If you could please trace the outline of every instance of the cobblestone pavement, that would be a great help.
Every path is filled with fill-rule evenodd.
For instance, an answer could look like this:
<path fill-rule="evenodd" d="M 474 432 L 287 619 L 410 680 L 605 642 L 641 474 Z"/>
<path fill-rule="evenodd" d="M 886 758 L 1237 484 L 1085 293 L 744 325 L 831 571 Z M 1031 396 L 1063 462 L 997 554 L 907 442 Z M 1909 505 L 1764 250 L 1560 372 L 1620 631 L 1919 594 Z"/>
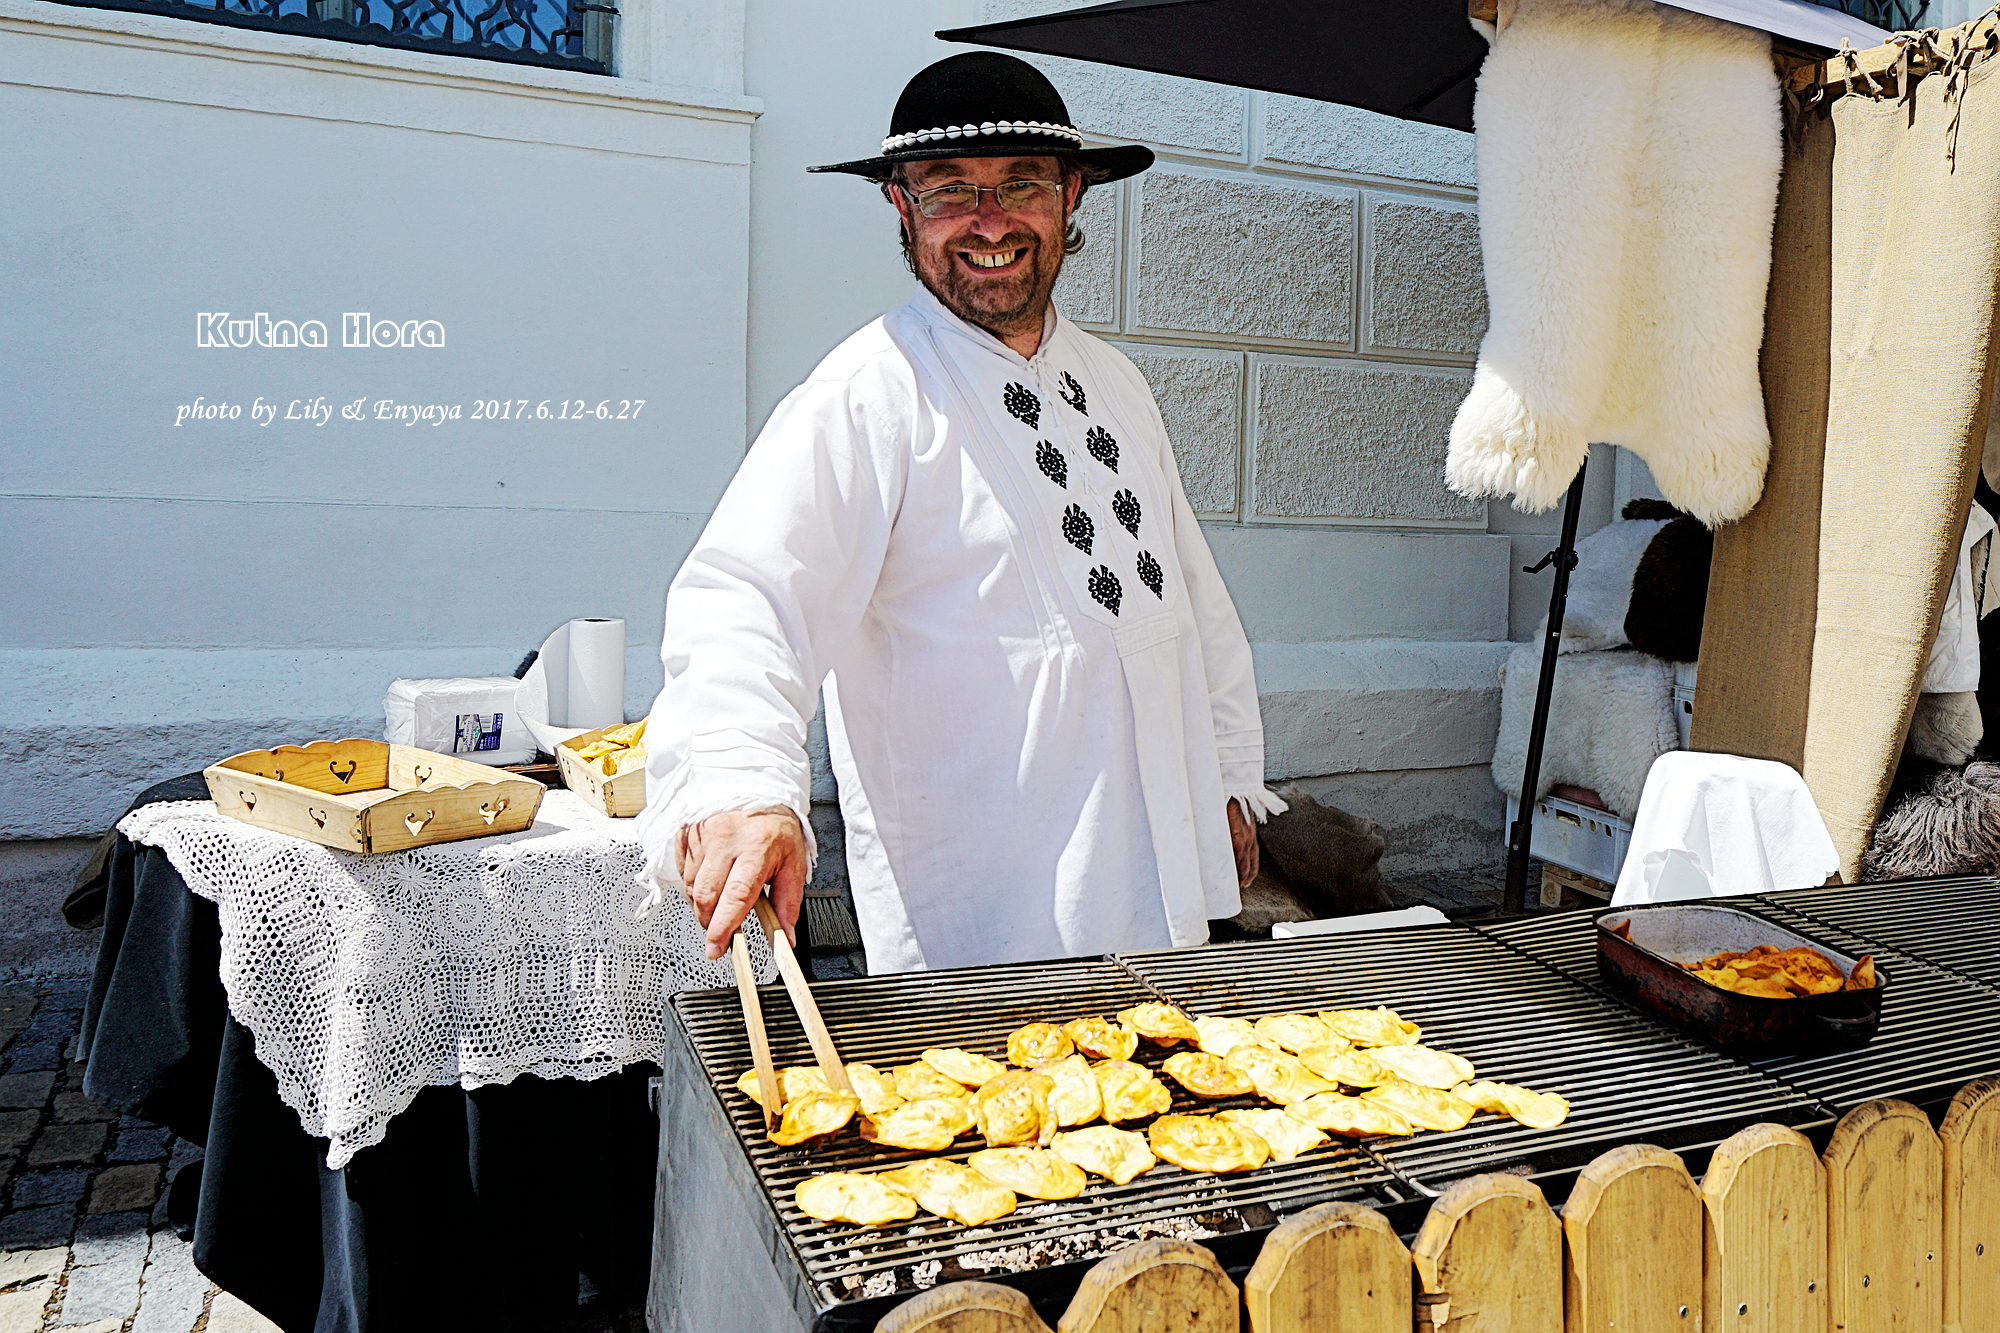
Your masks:
<path fill-rule="evenodd" d="M 83 1065 L 72 1061 L 84 1000 L 84 981 L 0 983 L 0 1333 L 275 1333 L 277 1326 L 235 1297 L 218 1289 L 193 1266 L 190 1244 L 178 1238 L 166 1219 L 165 1189 L 176 1173 L 199 1160 L 202 1150 L 163 1129 L 92 1104 L 81 1092 Z M 637 1309 L 608 1309 L 603 1301 L 587 1300 L 559 1333 L 642 1333 L 643 1321 Z"/>
<path fill-rule="evenodd" d="M 1460 871 L 1400 876 L 1384 876 L 1383 886 L 1398 908 L 1426 905 L 1434 907 L 1453 918 L 1497 908 L 1501 905 L 1505 879 L 1504 862 Z M 1528 876 L 1530 903 L 1534 902 L 1540 885 L 1542 862 L 1530 861 Z"/>

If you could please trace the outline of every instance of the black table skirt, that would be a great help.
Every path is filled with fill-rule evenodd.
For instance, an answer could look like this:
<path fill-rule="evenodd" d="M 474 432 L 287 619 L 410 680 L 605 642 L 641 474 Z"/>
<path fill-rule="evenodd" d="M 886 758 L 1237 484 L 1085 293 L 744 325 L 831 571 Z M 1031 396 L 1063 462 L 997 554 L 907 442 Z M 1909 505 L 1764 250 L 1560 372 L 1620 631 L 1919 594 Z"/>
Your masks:
<path fill-rule="evenodd" d="M 84 1092 L 101 1105 L 159 1124 L 205 1148 L 205 1158 L 177 1177 L 168 1203 L 178 1225 L 192 1225 L 194 1262 L 203 1273 L 292 1333 L 398 1333 L 402 1330 L 543 1330 L 575 1316 L 579 1274 L 620 1305 L 642 1301 L 648 1268 L 658 1122 L 646 1103 L 647 1065 L 594 1081 L 522 1079 L 469 1092 L 453 1087 L 430 1087 L 388 1125 L 386 1137 L 335 1172 L 325 1167 L 328 1142 L 308 1136 L 254 1052 L 254 1038 L 230 1016 L 219 976 L 220 933 L 215 905 L 194 895 L 161 851 L 119 838 L 110 853 L 103 905 L 104 930 L 84 1017 L 80 1056 L 88 1061 Z M 152 788 L 134 803 L 207 798 L 198 774 Z"/>

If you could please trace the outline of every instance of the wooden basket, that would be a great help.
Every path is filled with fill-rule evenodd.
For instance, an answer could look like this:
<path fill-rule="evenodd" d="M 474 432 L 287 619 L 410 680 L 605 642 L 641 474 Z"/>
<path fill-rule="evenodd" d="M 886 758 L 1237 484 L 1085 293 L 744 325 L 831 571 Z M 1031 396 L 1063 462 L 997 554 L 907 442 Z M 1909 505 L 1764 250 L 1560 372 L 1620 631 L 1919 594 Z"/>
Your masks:
<path fill-rule="evenodd" d="M 240 753 L 206 769 L 204 775 L 218 811 L 247 823 L 350 852 L 380 852 L 519 831 L 531 825 L 546 788 L 539 782 L 449 755 L 367 739 L 352 738 Z"/>
<path fill-rule="evenodd" d="M 646 802 L 644 766 L 607 778 L 595 762 L 581 758 L 578 751 L 600 738 L 612 728 L 606 727 L 585 732 L 559 743 L 555 752 L 565 786 L 601 812 L 613 818 L 636 816 L 644 807 Z"/>

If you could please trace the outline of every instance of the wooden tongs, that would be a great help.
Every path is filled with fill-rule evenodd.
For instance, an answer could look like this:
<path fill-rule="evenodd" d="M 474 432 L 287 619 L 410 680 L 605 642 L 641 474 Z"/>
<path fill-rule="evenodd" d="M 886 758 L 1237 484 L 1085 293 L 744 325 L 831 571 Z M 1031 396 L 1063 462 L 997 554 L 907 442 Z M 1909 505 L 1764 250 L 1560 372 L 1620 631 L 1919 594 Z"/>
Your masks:
<path fill-rule="evenodd" d="M 760 895 L 755 904 L 756 919 L 766 935 L 788 993 L 803 1026 L 828 1088 L 843 1095 L 854 1095 L 841 1058 L 816 1005 L 803 969 L 767 898 Z M 735 976 L 762 1095 L 766 1133 L 775 1131 L 784 1106 L 783 1095 L 770 1052 L 755 976 L 742 928 L 734 936 L 731 950 Z"/>

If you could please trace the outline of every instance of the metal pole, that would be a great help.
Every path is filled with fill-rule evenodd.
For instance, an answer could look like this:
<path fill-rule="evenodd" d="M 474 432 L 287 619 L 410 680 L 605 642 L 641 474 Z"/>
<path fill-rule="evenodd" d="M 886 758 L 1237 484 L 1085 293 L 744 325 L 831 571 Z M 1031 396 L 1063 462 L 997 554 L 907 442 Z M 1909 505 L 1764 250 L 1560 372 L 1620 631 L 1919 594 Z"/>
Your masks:
<path fill-rule="evenodd" d="M 1539 679 L 1522 778 L 1518 817 L 1510 828 L 1502 917 L 1516 917 L 1526 913 L 1526 884 L 1535 805 L 1550 708 L 1559 641 L 1564 620 L 1569 577 L 1577 562 L 1574 546 L 1587 465 L 1587 454 L 1567 493 L 1559 545 L 1535 565 L 1523 569 L 1530 574 L 1553 564 L 1555 573 L 1546 630 L 1543 639 Z"/>

